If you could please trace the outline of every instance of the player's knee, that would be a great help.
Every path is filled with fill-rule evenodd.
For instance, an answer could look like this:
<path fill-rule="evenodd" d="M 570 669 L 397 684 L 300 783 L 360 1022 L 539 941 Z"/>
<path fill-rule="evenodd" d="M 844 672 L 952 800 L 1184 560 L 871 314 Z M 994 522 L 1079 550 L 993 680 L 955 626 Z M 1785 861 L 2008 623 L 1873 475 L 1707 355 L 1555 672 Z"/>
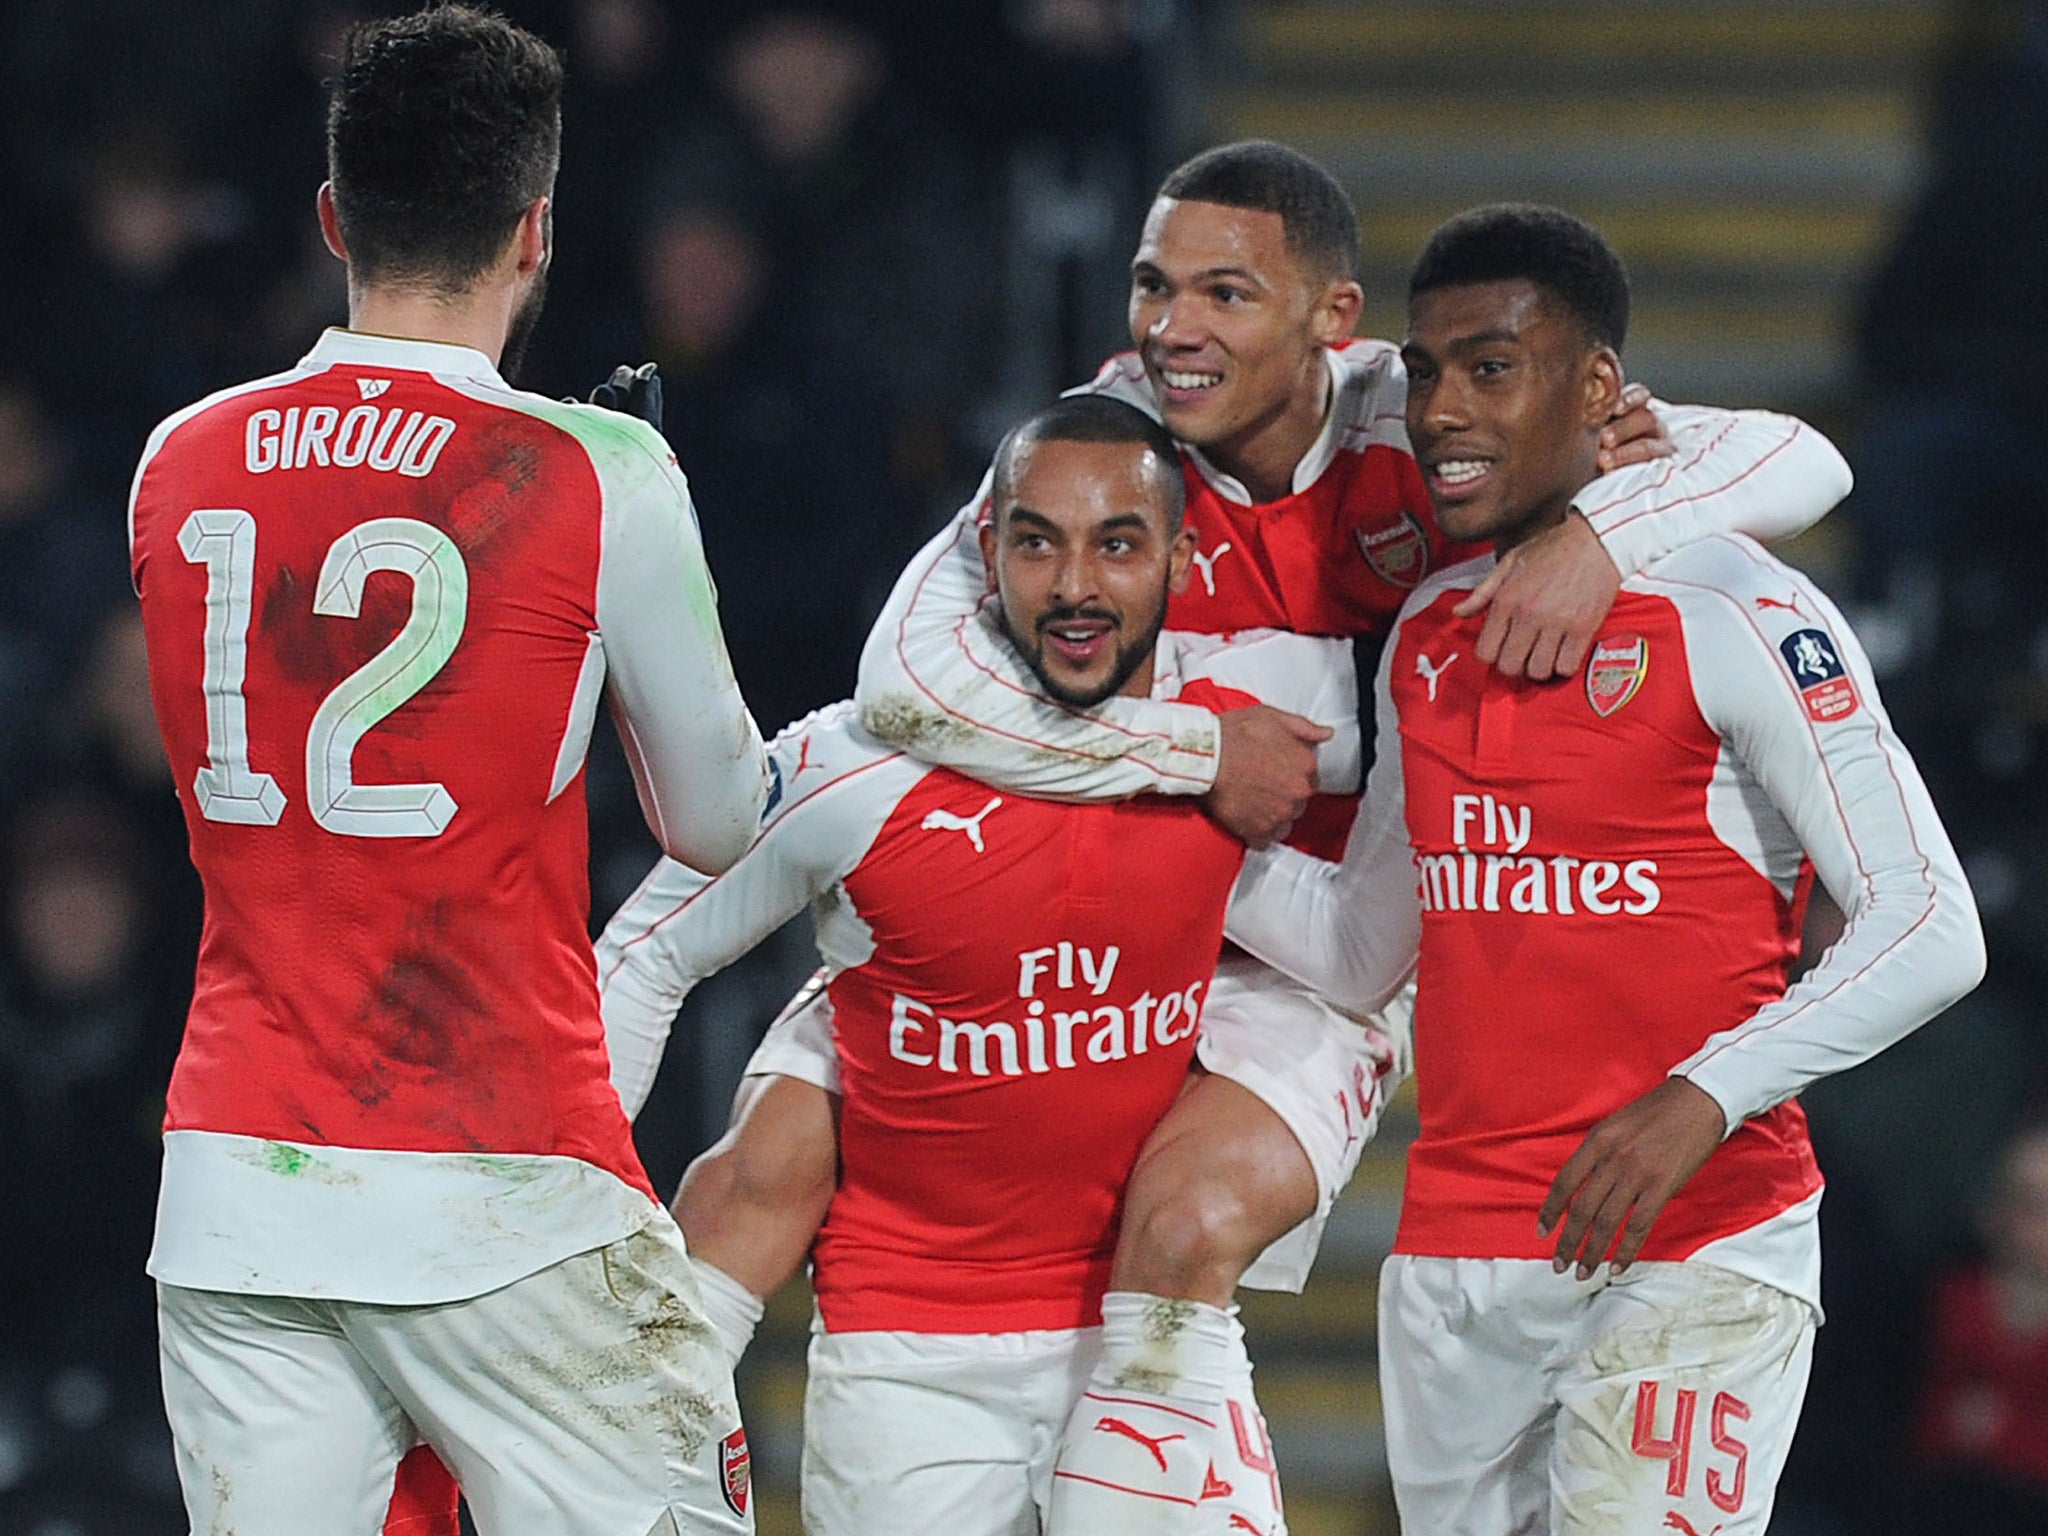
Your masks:
<path fill-rule="evenodd" d="M 1225 1304 L 1239 1276 L 1264 1246 L 1260 1221 L 1241 1193 L 1224 1180 L 1197 1178 L 1148 1192 L 1151 1198 L 1139 1199 L 1135 1187 L 1117 1260 L 1118 1287 Z"/>

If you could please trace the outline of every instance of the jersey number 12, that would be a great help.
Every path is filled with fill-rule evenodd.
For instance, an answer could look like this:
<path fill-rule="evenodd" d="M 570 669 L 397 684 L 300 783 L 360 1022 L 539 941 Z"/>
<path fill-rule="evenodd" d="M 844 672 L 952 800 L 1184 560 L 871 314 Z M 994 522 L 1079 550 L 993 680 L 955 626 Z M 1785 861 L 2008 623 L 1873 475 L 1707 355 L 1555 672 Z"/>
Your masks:
<path fill-rule="evenodd" d="M 413 582 L 413 604 L 407 621 L 393 640 L 335 687 L 316 709 L 307 736 L 305 770 L 309 809 L 317 824 L 331 833 L 363 837 L 428 837 L 445 831 L 459 807 L 441 783 L 358 785 L 352 779 L 353 752 L 365 733 L 417 694 L 445 665 L 461 637 L 467 617 L 468 576 L 460 551 L 444 532 L 418 520 L 384 517 L 359 524 L 330 545 L 315 585 L 315 614 L 358 618 L 366 579 L 373 571 L 399 571 Z M 253 609 L 256 524 L 251 514 L 237 508 L 192 511 L 179 530 L 178 543 L 186 561 L 207 567 L 203 688 L 207 705 L 208 763 L 195 774 L 194 793 L 201 816 L 217 822 L 269 826 L 279 822 L 287 800 L 272 776 L 251 767 L 245 695 L 248 632 Z"/>

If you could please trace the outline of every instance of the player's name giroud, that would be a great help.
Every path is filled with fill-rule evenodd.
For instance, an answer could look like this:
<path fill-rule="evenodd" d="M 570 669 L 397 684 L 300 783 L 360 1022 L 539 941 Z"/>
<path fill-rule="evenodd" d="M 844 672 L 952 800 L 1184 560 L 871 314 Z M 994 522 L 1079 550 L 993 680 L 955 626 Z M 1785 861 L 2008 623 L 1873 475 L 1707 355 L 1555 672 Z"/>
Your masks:
<path fill-rule="evenodd" d="M 323 406 L 262 409 L 252 412 L 245 425 L 245 467 L 250 474 L 318 467 L 364 468 L 421 479 L 429 474 L 456 431 L 456 423 L 447 417 L 393 407 L 356 406 L 343 414 L 337 407 Z"/>

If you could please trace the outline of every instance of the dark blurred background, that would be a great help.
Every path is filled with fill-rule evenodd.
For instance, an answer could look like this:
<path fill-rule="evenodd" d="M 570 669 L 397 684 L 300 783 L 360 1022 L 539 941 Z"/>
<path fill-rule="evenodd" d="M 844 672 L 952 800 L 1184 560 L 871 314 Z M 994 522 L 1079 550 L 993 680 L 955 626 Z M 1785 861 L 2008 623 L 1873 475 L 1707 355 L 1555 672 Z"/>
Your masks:
<path fill-rule="evenodd" d="M 1807 1096 L 1826 1172 L 1826 1329 L 1774 1530 L 1791 1534 L 2048 1531 L 2048 1131 L 2038 1117 L 2048 1079 L 2048 804 L 2048 493 L 2032 457 L 2048 439 L 2048 13 L 2044 0 L 1644 0 L 1625 8 L 1579 0 L 846 0 L 530 0 L 501 8 L 565 49 L 570 74 L 550 305 L 521 383 L 579 396 L 621 360 L 662 363 L 670 436 L 692 481 L 742 683 L 766 730 L 849 691 L 859 641 L 901 563 L 971 490 L 1002 427 L 1122 346 L 1125 267 L 1152 184 L 1185 153 L 1231 137 L 1282 137 L 1336 170 L 1362 214 L 1371 334 L 1398 335 L 1404 269 L 1429 227 L 1463 205 L 1510 196 L 1563 203 L 1608 230 L 1638 283 L 1629 368 L 1667 398 L 1794 409 L 1834 435 L 1859 472 L 1850 505 L 1789 550 L 1849 608 L 1966 860 L 1992 937 L 1992 974 L 1978 994 L 1879 1061 Z M 171 780 L 158 752 L 123 544 L 126 484 L 149 427 L 206 391 L 287 366 L 345 312 L 341 269 L 321 248 L 311 206 L 322 172 L 323 78 L 347 22 L 398 7 L 332 0 L 0 0 L 0 1246 L 0 1536 L 149 1536 L 182 1530 L 156 1391 L 148 1251 L 163 1088 L 188 992 L 199 905 Z M 1297 1536 L 1391 1532 L 1372 1361 L 1374 1271 L 1390 1236 L 1410 1115 L 1399 1108 L 1345 1200 L 1307 1296 L 1250 1300 L 1246 1313 Z M 658 1187 L 720 1130 L 733 1081 L 766 1018 L 812 961 L 800 926 L 694 997 L 638 1132 Z M 793 1531 L 804 1298 L 779 1297 L 741 1383 L 764 1485 L 761 1530 Z M 608 734 L 589 766 L 596 925 L 654 857 Z"/>

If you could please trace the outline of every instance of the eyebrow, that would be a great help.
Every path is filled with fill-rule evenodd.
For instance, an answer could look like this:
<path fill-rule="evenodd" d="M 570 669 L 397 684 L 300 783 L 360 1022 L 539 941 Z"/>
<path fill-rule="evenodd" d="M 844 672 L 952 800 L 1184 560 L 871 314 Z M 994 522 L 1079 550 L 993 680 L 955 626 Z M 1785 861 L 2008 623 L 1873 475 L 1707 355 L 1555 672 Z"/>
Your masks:
<path fill-rule="evenodd" d="M 1142 513 L 1133 511 L 1113 515 L 1094 525 L 1090 532 L 1097 533 L 1128 528 L 1146 529 L 1150 524 Z M 1015 505 L 1007 513 L 1008 522 L 1013 526 L 1021 521 L 1031 523 L 1049 531 L 1060 532 L 1065 531 L 1048 516 L 1023 505 Z"/>
<path fill-rule="evenodd" d="M 1445 351 L 1468 350 L 1478 346 L 1520 343 L 1523 338 L 1518 331 L 1497 328 L 1454 337 L 1446 346 Z"/>
<path fill-rule="evenodd" d="M 1234 277 L 1263 288 L 1267 286 L 1265 280 L 1252 270 L 1238 266 L 1225 265 L 1204 269 L 1190 275 L 1189 281 L 1196 282 L 1228 277 Z M 1133 260 L 1132 275 L 1147 274 L 1167 275 L 1157 263 L 1144 259 Z"/>

